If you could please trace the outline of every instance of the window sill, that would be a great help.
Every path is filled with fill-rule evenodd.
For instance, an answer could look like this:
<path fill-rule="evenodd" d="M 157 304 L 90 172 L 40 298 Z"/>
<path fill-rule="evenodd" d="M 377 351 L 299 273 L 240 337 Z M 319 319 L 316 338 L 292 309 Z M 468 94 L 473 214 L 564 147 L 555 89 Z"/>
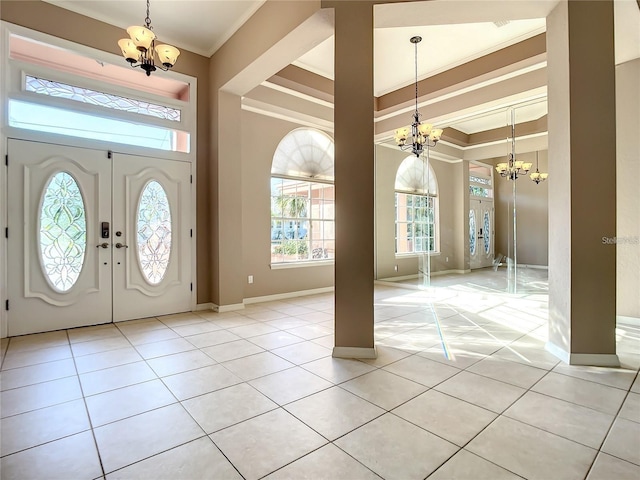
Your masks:
<path fill-rule="evenodd" d="M 295 262 L 270 264 L 270 268 L 273 270 L 286 269 L 298 268 L 309 267 L 330 266 L 334 267 L 334 261 L 332 258 L 331 260 L 315 261 Z"/>

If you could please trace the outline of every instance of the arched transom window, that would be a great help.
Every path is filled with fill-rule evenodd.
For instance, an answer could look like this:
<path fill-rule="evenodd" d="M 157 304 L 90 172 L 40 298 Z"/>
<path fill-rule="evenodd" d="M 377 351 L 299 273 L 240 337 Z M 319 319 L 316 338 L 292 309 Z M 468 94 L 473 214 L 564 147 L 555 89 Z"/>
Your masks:
<path fill-rule="evenodd" d="M 395 185 L 395 236 L 396 254 L 407 254 L 431 252 L 437 251 L 437 180 L 432 168 L 427 163 L 425 159 L 410 155 L 402 162 L 397 171 Z"/>
<path fill-rule="evenodd" d="M 332 139 L 328 135 L 316 130 L 301 128 L 288 133 L 280 142 L 274 154 L 271 173 L 271 264 L 330 260 L 334 258 L 335 245 L 334 194 L 334 147 Z"/>

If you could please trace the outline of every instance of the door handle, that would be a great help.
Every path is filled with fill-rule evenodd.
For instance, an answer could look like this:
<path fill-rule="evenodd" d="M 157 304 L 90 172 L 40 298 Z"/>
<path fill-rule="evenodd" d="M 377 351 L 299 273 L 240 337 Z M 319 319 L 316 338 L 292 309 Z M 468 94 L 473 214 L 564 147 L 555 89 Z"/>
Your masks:
<path fill-rule="evenodd" d="M 118 242 L 118 243 L 115 244 L 116 248 L 120 249 L 121 248 L 129 248 L 128 245 L 123 244 Z"/>
<path fill-rule="evenodd" d="M 110 246 L 109 245 L 107 242 L 104 242 L 102 243 L 98 245 L 97 244 L 97 248 L 101 248 L 106 249 Z"/>

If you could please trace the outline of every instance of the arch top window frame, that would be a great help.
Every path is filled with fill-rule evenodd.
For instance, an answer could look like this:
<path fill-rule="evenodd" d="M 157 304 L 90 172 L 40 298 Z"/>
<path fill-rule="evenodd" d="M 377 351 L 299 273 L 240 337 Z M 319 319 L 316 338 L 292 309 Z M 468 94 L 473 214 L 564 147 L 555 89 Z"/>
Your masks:
<path fill-rule="evenodd" d="M 273 155 L 270 179 L 271 183 L 271 226 L 270 230 L 271 268 L 286 268 L 333 264 L 335 248 L 335 189 L 333 179 L 334 149 L 333 139 L 325 133 L 315 129 L 301 127 L 291 131 L 282 138 Z"/>

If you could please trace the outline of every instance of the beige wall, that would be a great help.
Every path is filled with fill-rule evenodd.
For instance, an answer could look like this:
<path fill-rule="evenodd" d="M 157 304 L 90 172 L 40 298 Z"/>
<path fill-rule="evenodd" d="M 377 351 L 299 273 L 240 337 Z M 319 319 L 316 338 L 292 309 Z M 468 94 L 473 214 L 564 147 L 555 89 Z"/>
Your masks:
<path fill-rule="evenodd" d="M 517 258 L 518 264 L 541 266 L 548 266 L 548 183 L 551 179 L 537 185 L 528 176 L 519 177 L 516 184 L 517 243 Z M 495 231 L 496 253 L 508 254 L 508 239 L 513 220 L 512 211 L 513 186 L 512 182 L 495 174 L 494 178 L 495 188 Z M 517 159 L 533 163 L 532 171 L 535 171 L 535 152 L 529 152 L 516 155 Z M 548 172 L 547 151 L 539 151 L 539 163 L 541 172 Z M 488 160 L 494 166 L 498 163 L 507 161 L 505 157 Z"/>
<path fill-rule="evenodd" d="M 244 273 L 244 298 L 257 297 L 334 286 L 334 265 L 278 269 L 270 269 L 270 181 L 273 156 L 280 140 L 287 134 L 301 125 L 249 112 L 242 111 L 242 138 L 251 140 L 242 150 L 241 156 L 242 168 L 242 245 L 243 257 L 238 260 L 238 266 Z M 248 284 L 247 280 L 248 275 L 254 275 L 254 284 Z"/>
<path fill-rule="evenodd" d="M 617 315 L 640 318 L 640 190 L 638 186 L 640 175 L 640 58 L 616 67 L 617 161 L 617 225 L 616 238 L 623 240 L 616 245 L 617 261 Z"/>
<path fill-rule="evenodd" d="M 409 154 L 398 149 L 377 145 L 376 150 L 376 278 L 381 279 L 418 274 L 418 256 L 395 256 L 395 216 L 395 180 L 398 167 Z M 463 186 L 463 162 L 453 164 L 436 160 L 430 162 L 436 176 L 438 184 L 438 219 L 440 255 L 432 256 L 431 267 L 433 272 L 452 270 L 464 270 L 468 268 L 469 258 L 464 253 L 464 240 L 459 235 L 460 221 L 463 213 L 464 203 L 461 198 Z M 393 269 L 397 264 L 398 270 Z"/>
<path fill-rule="evenodd" d="M 197 134 L 196 157 L 197 199 L 196 203 L 197 227 L 196 247 L 197 265 L 197 303 L 210 302 L 210 276 L 209 263 L 210 241 L 208 222 L 210 201 L 208 183 L 209 137 L 208 133 L 209 115 L 209 75 L 207 58 L 185 50 L 178 45 L 181 51 L 180 59 L 176 64 L 175 71 L 198 78 L 197 102 Z M 1 1 L 0 18 L 5 21 L 103 51 L 121 55 L 117 42 L 123 36 L 124 30 L 41 1 Z"/>

